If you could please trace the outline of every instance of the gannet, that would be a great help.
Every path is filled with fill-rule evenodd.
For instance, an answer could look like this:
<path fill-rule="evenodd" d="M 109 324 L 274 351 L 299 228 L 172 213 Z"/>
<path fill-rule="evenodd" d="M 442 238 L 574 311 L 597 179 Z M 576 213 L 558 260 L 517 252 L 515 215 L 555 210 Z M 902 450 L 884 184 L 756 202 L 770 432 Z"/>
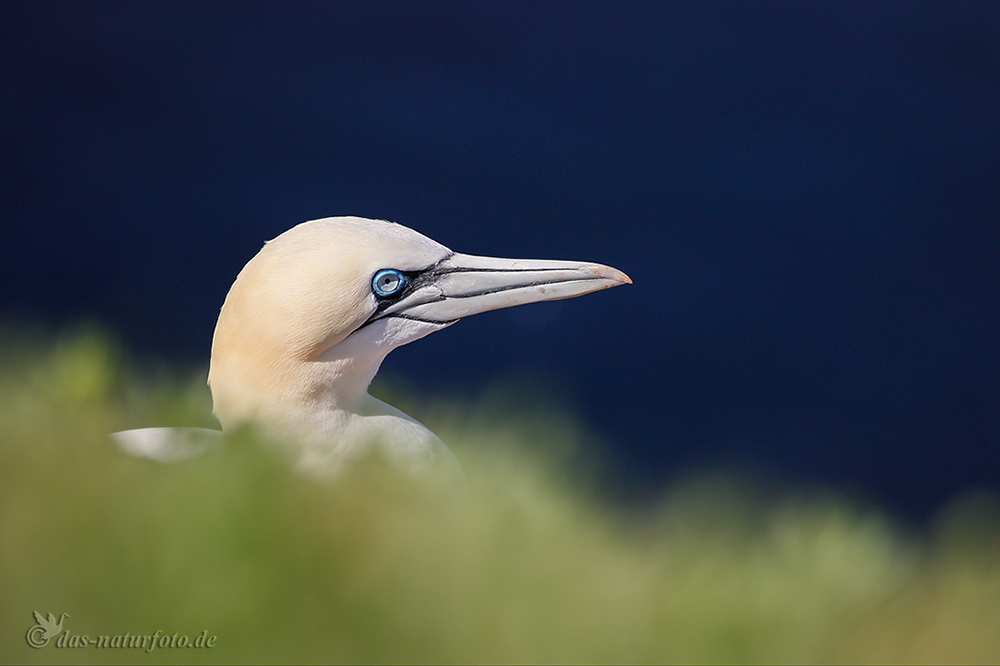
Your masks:
<path fill-rule="evenodd" d="M 517 305 L 577 296 L 631 282 L 624 273 L 608 266 L 586 262 L 506 259 L 460 254 L 399 223 L 355 217 L 332 217 L 301 223 L 268 242 L 240 271 L 222 306 L 213 339 L 208 380 L 216 416 L 227 433 L 248 423 L 291 449 L 301 471 L 335 474 L 346 463 L 375 449 L 407 469 L 422 469 L 442 460 L 454 460 L 446 446 L 429 429 L 401 411 L 369 395 L 367 389 L 389 351 L 456 323 L 461 317 Z M 203 448 L 215 430 L 149 428 L 115 433 L 117 444 L 133 455 L 164 460 L 182 458 Z"/>

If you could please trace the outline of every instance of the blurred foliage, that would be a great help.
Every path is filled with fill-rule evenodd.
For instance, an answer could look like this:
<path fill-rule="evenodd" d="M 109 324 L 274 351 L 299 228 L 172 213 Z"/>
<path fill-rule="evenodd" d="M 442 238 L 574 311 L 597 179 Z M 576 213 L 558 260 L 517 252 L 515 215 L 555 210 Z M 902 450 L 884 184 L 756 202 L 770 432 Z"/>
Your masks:
<path fill-rule="evenodd" d="M 828 494 L 772 493 L 729 474 L 708 475 L 677 483 L 656 502 L 641 508 L 618 508 L 593 491 L 601 464 L 586 452 L 586 434 L 567 408 L 528 408 L 526 404 L 557 404 L 544 389 L 507 385 L 477 399 L 409 400 L 409 407 L 451 445 L 466 471 L 467 490 L 448 491 L 415 481 L 374 460 L 329 483 L 301 477 L 272 449 L 243 433 L 196 459 L 170 465 L 129 458 L 110 445 L 109 431 L 153 425 L 213 426 L 204 374 L 182 379 L 168 369 L 142 370 L 106 334 L 92 328 L 58 338 L 7 329 L 0 377 L 0 662 L 999 662 L 1000 658 L 1000 504 L 990 492 L 971 493 L 944 509 L 925 534 L 905 537 L 884 518 Z M 63 626 L 72 635 L 217 635 L 212 649 L 58 648 L 31 649 L 24 639 L 35 612 L 70 613 Z"/>

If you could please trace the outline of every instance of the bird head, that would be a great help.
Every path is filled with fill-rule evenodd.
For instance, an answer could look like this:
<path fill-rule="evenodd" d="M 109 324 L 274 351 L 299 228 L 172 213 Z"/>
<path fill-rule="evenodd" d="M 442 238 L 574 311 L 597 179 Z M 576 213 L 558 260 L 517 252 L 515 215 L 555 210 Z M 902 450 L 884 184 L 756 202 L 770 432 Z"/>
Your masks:
<path fill-rule="evenodd" d="M 583 262 L 501 259 L 460 254 L 404 226 L 390 222 L 352 217 L 336 217 L 302 223 L 269 242 L 241 270 L 223 305 L 214 336 L 209 379 L 217 415 L 225 428 L 243 421 L 267 422 L 293 419 L 296 407 L 358 410 L 370 382 L 386 354 L 393 349 L 448 326 L 468 315 L 521 304 L 567 298 L 631 282 L 623 273 L 607 266 Z"/>

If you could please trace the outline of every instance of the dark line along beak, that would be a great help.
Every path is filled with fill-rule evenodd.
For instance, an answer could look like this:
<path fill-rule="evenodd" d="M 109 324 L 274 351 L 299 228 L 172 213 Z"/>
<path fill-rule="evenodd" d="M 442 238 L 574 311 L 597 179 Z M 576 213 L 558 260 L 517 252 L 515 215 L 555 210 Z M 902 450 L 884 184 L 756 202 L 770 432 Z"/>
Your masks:
<path fill-rule="evenodd" d="M 517 260 L 457 254 L 451 255 L 420 275 L 414 289 L 401 299 L 380 311 L 375 318 L 394 316 L 416 319 L 433 323 L 450 323 L 463 317 L 492 310 L 541 301 L 565 299 L 632 282 L 627 275 L 611 267 L 586 262 L 537 260 Z"/>

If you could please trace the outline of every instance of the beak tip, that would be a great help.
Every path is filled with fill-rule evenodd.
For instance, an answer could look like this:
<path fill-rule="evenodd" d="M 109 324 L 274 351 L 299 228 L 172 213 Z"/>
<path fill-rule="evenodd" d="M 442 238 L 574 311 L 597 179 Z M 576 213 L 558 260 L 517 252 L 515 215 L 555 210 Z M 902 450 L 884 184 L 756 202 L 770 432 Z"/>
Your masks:
<path fill-rule="evenodd" d="M 617 286 L 623 284 L 633 284 L 631 278 L 621 271 L 606 265 L 593 264 L 589 272 L 604 279 L 614 282 L 615 284 L 608 286 Z"/>

